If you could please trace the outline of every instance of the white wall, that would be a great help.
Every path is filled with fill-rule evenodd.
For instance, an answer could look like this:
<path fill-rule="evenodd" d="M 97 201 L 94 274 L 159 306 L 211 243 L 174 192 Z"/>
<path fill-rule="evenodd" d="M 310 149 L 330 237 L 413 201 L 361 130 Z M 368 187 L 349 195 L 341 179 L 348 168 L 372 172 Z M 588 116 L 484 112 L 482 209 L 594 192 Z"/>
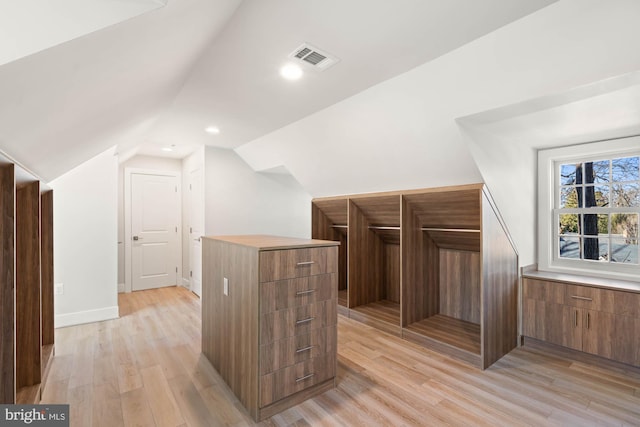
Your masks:
<path fill-rule="evenodd" d="M 296 237 L 311 238 L 311 197 L 290 174 L 278 174 L 258 173 L 252 170 L 234 151 L 209 147 L 205 148 L 205 235 L 269 234 Z"/>
<path fill-rule="evenodd" d="M 105 320 L 118 317 L 117 288 L 117 181 L 118 165 L 114 147 L 77 167 L 48 184 L 54 189 L 54 262 L 55 282 L 64 284 L 64 294 L 55 296 L 55 327 Z"/>
<path fill-rule="evenodd" d="M 550 94 L 562 93 L 576 87 L 640 69 L 640 52 L 631 41 L 640 39 L 640 27 L 636 22 L 640 12 L 640 2 L 632 0 L 562 0 L 406 73 L 372 87 L 326 109 L 236 149 L 237 153 L 257 171 L 284 165 L 313 197 L 328 195 L 449 185 L 484 181 L 484 172 L 504 167 L 508 155 L 516 157 L 523 173 L 535 174 L 535 164 L 531 164 L 529 149 L 519 158 L 517 142 L 512 140 L 505 157 L 474 159 L 456 122 L 458 118 Z M 516 207 L 504 205 L 503 176 L 490 177 L 490 190 L 498 199 L 498 206 L 515 240 L 522 265 L 535 262 L 535 221 L 521 221 L 522 212 L 535 212 L 535 199 L 530 186 Z M 477 168 L 482 163 L 482 172 Z"/>
<path fill-rule="evenodd" d="M 124 172 L 125 168 L 134 168 L 151 170 L 156 171 L 182 172 L 181 160 L 177 159 L 148 156 L 134 156 L 119 165 L 117 182 L 118 194 L 118 205 L 117 209 L 118 215 L 118 284 L 119 292 L 124 292 L 125 274 L 125 246 L 124 241 L 125 237 L 124 218 Z"/>

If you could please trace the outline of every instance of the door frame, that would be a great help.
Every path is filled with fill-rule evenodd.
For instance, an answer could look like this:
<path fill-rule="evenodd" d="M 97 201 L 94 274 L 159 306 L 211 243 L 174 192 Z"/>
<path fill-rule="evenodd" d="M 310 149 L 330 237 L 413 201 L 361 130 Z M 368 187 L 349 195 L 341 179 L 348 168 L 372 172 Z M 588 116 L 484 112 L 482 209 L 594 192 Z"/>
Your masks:
<path fill-rule="evenodd" d="M 131 176 L 135 174 L 169 176 L 177 178 L 177 188 L 178 202 L 176 205 L 176 213 L 178 230 L 177 241 L 176 265 L 178 269 L 176 276 L 176 282 L 180 281 L 182 276 L 182 185 L 181 172 L 175 171 L 159 170 L 127 167 L 124 170 L 124 235 L 125 287 L 124 291 L 128 293 L 132 292 L 132 273 L 131 256 L 132 252 L 131 211 L 132 200 L 131 199 Z"/>

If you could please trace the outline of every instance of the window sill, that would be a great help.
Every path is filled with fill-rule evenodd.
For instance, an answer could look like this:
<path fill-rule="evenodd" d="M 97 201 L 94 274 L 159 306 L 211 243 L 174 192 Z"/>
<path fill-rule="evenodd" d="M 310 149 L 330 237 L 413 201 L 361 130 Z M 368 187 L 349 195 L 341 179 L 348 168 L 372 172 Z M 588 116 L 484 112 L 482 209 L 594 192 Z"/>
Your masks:
<path fill-rule="evenodd" d="M 536 264 L 522 268 L 522 277 L 525 278 L 539 279 L 582 285 L 604 288 L 615 290 L 622 290 L 640 293 L 640 282 L 633 281 L 599 277 L 595 276 L 574 274 L 561 272 L 545 271 L 538 270 Z"/>

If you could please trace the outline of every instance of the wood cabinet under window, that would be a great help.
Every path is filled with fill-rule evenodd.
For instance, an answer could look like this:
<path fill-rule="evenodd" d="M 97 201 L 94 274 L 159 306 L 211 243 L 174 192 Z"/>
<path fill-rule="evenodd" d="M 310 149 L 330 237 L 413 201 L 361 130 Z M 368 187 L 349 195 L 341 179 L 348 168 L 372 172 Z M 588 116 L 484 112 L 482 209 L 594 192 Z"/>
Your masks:
<path fill-rule="evenodd" d="M 340 313 L 378 328 L 456 357 L 484 369 L 515 347 L 517 342 L 517 253 L 486 189 L 481 183 L 463 186 L 321 198 L 312 200 L 312 238 L 348 241 L 341 254 L 348 269 L 341 285 Z"/>
<path fill-rule="evenodd" d="M 7 404 L 17 403 L 24 404 L 39 403 L 42 388 L 45 382 L 54 351 L 53 274 L 53 192 L 25 171 L 0 157 L 0 270 L 2 274 L 0 278 L 0 403 Z"/>
<path fill-rule="evenodd" d="M 256 421 L 261 420 L 335 386 L 337 355 L 338 243 L 330 241 L 285 238 L 270 236 L 222 236 L 203 238 L 202 341 L 202 351 Z"/>
<path fill-rule="evenodd" d="M 523 336 L 532 338 L 640 367 L 640 286 L 637 292 L 609 289 L 596 286 L 587 286 L 571 282 L 529 277 L 524 276 L 523 281 Z"/>

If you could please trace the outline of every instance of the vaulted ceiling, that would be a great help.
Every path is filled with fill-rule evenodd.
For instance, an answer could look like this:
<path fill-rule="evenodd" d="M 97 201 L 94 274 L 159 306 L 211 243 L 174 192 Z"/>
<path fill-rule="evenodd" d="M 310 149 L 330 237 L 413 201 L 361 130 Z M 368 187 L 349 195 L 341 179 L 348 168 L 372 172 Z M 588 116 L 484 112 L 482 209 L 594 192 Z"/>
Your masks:
<path fill-rule="evenodd" d="M 0 150 L 49 181 L 115 144 L 123 156 L 142 154 L 183 156 L 202 144 L 233 149 L 324 109 L 359 92 L 441 56 L 544 7 L 555 0 L 243 0 L 138 0 L 126 2 L 111 0 L 61 0 L 54 9 L 41 0 L 0 3 Z M 292 51 L 305 41 L 341 59 L 338 64 L 324 72 L 306 68 L 303 79 L 293 82 L 283 80 L 277 72 Z M 221 128 L 219 135 L 209 135 L 203 131 L 209 124 Z M 174 145 L 172 154 L 160 151 Z"/>

